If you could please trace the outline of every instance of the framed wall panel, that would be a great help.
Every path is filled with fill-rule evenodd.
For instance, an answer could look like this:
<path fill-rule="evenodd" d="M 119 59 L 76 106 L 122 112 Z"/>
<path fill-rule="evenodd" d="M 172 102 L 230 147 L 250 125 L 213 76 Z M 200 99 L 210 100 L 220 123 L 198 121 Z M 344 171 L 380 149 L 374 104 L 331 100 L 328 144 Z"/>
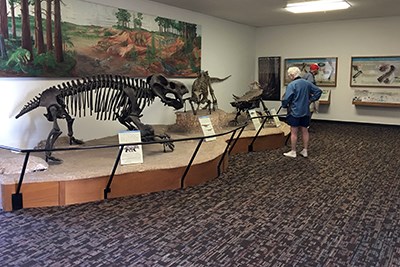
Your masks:
<path fill-rule="evenodd" d="M 351 57 L 351 73 L 350 86 L 355 87 L 386 87 L 400 88 L 400 56 L 387 56 L 383 57 Z"/>
<path fill-rule="evenodd" d="M 298 66 L 304 75 L 310 70 L 309 66 L 314 63 L 320 67 L 319 73 L 315 76 L 317 86 L 336 87 L 337 81 L 337 73 L 338 57 L 329 57 L 327 58 L 291 58 L 285 59 L 284 68 L 285 72 L 284 77 L 285 75 L 284 81 L 286 86 L 290 81 L 290 80 L 286 73 L 288 68 L 294 66 Z"/>
<path fill-rule="evenodd" d="M 281 96 L 280 95 L 281 85 L 280 70 L 281 58 L 277 56 L 275 57 L 258 57 L 259 78 L 259 82 L 261 86 L 263 90 L 262 100 L 280 100 Z"/>

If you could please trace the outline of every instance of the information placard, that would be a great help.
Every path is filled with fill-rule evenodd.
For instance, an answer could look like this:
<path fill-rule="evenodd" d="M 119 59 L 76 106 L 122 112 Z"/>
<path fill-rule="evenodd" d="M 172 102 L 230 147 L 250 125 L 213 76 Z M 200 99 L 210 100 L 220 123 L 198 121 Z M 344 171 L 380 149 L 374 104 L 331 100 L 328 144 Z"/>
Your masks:
<path fill-rule="evenodd" d="M 249 110 L 248 111 L 250 116 L 253 124 L 255 128 L 256 131 L 258 131 L 261 126 L 261 123 L 259 118 L 256 117 L 260 117 L 259 116 L 256 110 L 255 109 L 251 109 Z"/>
<path fill-rule="evenodd" d="M 143 160 L 142 145 L 126 145 L 123 150 L 120 161 L 122 166 L 123 165 L 138 163 L 143 163 Z M 136 130 L 132 130 L 134 131 L 123 131 L 118 134 L 120 144 L 125 144 L 132 143 L 141 142 L 141 136 L 140 131 Z"/>
<path fill-rule="evenodd" d="M 270 113 L 273 117 L 274 122 L 277 128 L 278 127 L 282 124 L 281 123 L 278 116 L 277 117 L 277 113 L 275 109 L 273 107 L 271 110 L 270 108 Z"/>
<path fill-rule="evenodd" d="M 198 118 L 203 132 L 204 136 L 210 136 L 215 135 L 215 133 L 211 120 L 209 116 L 202 116 Z M 209 137 L 211 138 L 206 138 L 205 141 L 211 141 L 216 140 L 216 137 Z"/>

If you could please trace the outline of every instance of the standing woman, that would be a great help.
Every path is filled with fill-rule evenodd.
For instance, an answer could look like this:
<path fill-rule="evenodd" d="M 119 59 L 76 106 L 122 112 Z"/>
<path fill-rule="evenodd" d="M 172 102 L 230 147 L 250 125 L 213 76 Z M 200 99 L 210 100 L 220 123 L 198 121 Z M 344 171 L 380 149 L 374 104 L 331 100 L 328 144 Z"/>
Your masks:
<path fill-rule="evenodd" d="M 297 155 L 296 150 L 299 128 L 302 130 L 303 150 L 299 153 L 304 157 L 308 157 L 308 152 L 309 136 L 308 127 L 310 124 L 311 116 L 310 107 L 309 109 L 310 103 L 318 100 L 322 94 L 322 90 L 312 83 L 300 77 L 301 72 L 298 67 L 290 67 L 287 72 L 288 76 L 291 80 L 287 87 L 282 103 L 282 107 L 287 109 L 287 122 L 291 128 L 291 151 L 284 153 L 284 156 L 295 158 Z"/>
<path fill-rule="evenodd" d="M 303 77 L 303 79 L 307 80 L 316 85 L 316 82 L 315 77 L 318 73 L 319 72 L 319 68 L 318 64 L 314 63 L 313 62 L 310 66 L 310 71 L 306 73 Z M 313 114 L 315 112 L 319 113 L 318 112 L 319 106 L 319 102 L 318 100 L 310 103 L 310 106 L 311 118 Z"/>

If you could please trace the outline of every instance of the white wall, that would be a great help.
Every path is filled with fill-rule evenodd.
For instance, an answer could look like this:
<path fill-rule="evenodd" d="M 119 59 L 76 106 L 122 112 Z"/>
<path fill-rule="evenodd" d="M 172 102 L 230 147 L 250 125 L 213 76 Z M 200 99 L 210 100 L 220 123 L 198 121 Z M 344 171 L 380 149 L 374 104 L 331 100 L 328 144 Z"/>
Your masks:
<path fill-rule="evenodd" d="M 160 16 L 193 23 L 200 24 L 202 29 L 202 70 L 209 70 L 210 76 L 223 78 L 228 75 L 233 75 L 228 80 L 214 85 L 215 92 L 220 108 L 228 112 L 234 111 L 229 103 L 232 99 L 232 94 L 240 94 L 246 91 L 248 85 L 254 78 L 255 68 L 254 64 L 255 46 L 255 28 L 229 22 L 197 13 L 175 8 L 149 1 L 141 0 L 117 0 L 111 3 L 105 0 L 98 0 L 93 2 L 137 11 L 147 14 Z M 43 116 L 45 109 L 39 108 L 26 114 L 17 120 L 14 117 L 24 105 L 36 95 L 50 86 L 58 84 L 61 80 L 32 79 L 26 78 L 20 79 L 16 78 L 10 79 L 0 78 L 0 144 L 8 146 L 23 148 L 32 148 L 41 140 L 46 139 L 52 125 Z M 74 130 L 76 137 L 85 140 L 113 135 L 125 128 L 117 122 L 97 122 L 94 117 L 76 118 Z M 157 102 L 144 111 L 142 122 L 152 124 L 170 124 L 175 122 L 175 113 L 170 109 Z M 190 88 L 194 79 L 183 79 L 182 81 Z M 66 133 L 64 121 L 60 121 L 60 125 L 65 135 Z"/>
<path fill-rule="evenodd" d="M 381 18 L 321 23 L 285 26 L 258 28 L 256 32 L 256 58 L 264 56 L 281 56 L 282 81 L 285 74 L 283 68 L 285 58 L 330 57 L 338 57 L 337 76 L 337 88 L 332 88 L 331 97 L 331 105 L 321 107 L 320 113 L 312 118 L 319 119 L 400 125 L 400 108 L 374 107 L 357 107 L 351 104 L 354 93 L 354 88 L 350 87 L 350 62 L 352 56 L 375 56 L 400 55 L 400 36 L 397 31 L 400 24 L 400 17 L 390 17 L 388 18 Z M 280 101 L 266 101 L 269 107 L 279 108 Z M 384 88 L 373 90 L 391 91 Z M 280 93 L 284 94 L 285 86 Z M 400 89 L 392 89 L 398 92 Z"/>

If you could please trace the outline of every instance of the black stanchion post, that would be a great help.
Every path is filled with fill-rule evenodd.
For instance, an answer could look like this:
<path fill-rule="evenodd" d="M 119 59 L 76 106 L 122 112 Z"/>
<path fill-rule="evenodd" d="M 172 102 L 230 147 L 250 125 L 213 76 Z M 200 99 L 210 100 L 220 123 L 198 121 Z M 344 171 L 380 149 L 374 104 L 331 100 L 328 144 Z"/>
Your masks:
<path fill-rule="evenodd" d="M 104 199 L 107 199 L 108 197 L 108 193 L 112 192 L 111 191 L 111 184 L 114 177 L 115 172 L 121 157 L 122 152 L 124 147 L 124 145 L 121 145 L 115 162 L 110 176 L 106 187 L 104 190 Z"/>
<path fill-rule="evenodd" d="M 30 152 L 26 152 L 26 153 L 22 168 L 18 184 L 16 191 L 16 193 L 12 194 L 12 210 L 18 210 L 23 208 L 23 198 L 22 193 L 20 193 L 24 177 L 26 169 L 30 154 Z"/>
<path fill-rule="evenodd" d="M 229 153 L 227 154 L 230 154 L 235 146 L 237 142 L 239 139 L 239 138 L 246 127 L 247 125 L 247 123 L 243 125 L 238 135 L 235 139 L 233 144 L 232 145 L 229 150 Z"/>
<path fill-rule="evenodd" d="M 229 140 L 226 145 L 225 149 L 218 164 L 217 169 L 217 177 L 219 177 L 221 173 L 221 169 L 220 171 L 221 166 L 229 147 L 232 142 L 233 138 L 236 133 L 236 129 L 232 134 Z"/>
<path fill-rule="evenodd" d="M 266 116 L 263 121 L 257 132 L 255 136 L 254 136 L 252 141 L 248 147 L 248 152 L 253 152 L 254 150 L 253 151 L 253 146 L 255 141 L 259 135 L 259 134 L 263 128 L 268 118 L 272 116 Z"/>
<path fill-rule="evenodd" d="M 184 185 L 184 181 L 189 170 L 196 156 L 199 149 L 205 138 L 204 137 L 200 139 L 198 144 L 189 162 L 181 179 L 181 189 L 183 189 Z"/>

